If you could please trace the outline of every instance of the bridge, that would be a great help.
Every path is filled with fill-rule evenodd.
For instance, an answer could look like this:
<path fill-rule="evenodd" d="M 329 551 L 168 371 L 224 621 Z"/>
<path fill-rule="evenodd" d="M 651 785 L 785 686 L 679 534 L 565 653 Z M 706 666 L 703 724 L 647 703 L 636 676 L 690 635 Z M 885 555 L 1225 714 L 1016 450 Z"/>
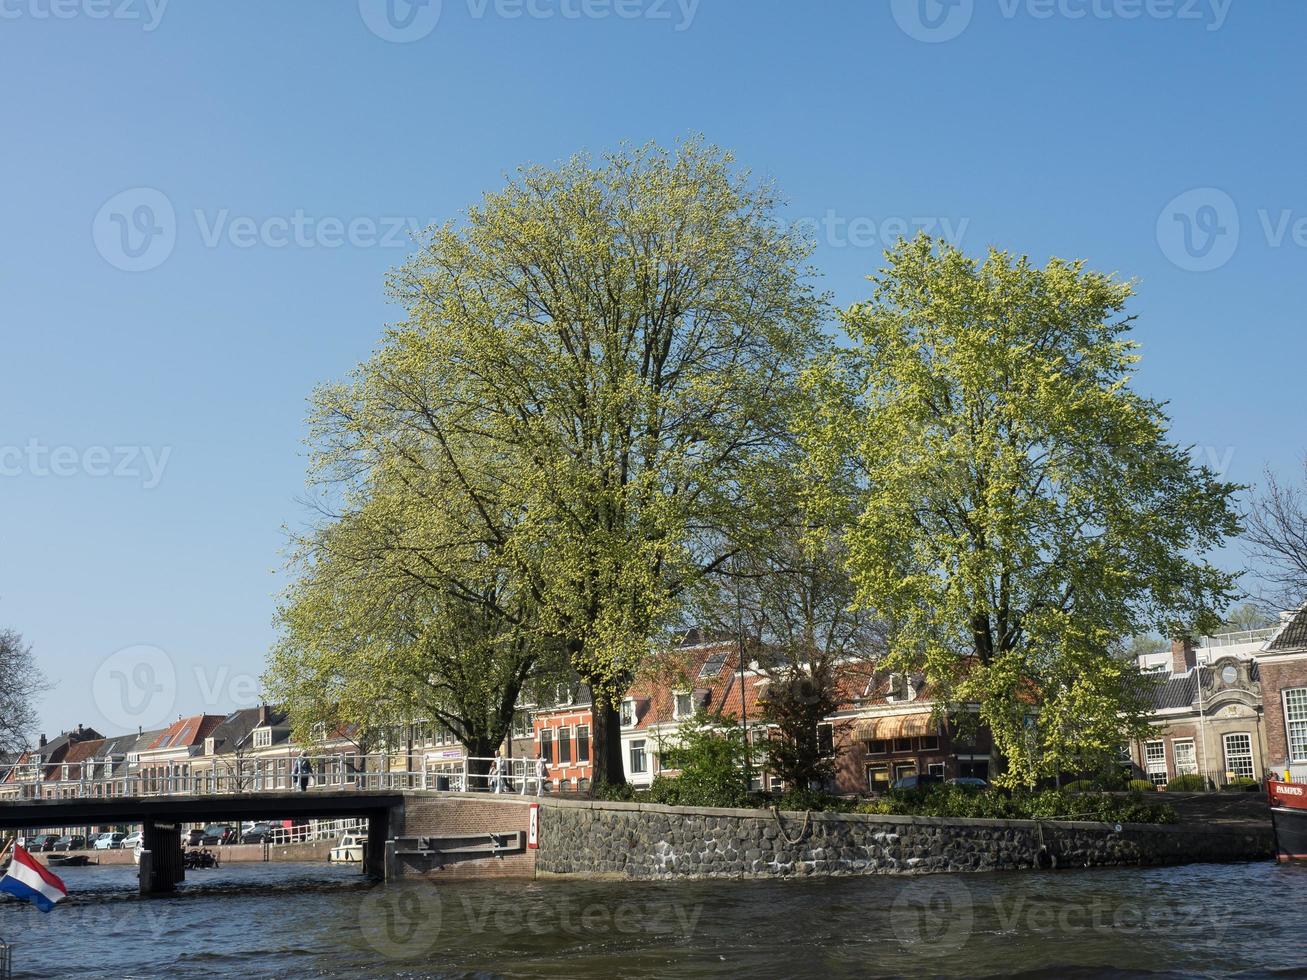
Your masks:
<path fill-rule="evenodd" d="M 181 830 L 182 823 L 281 819 L 350 818 L 367 820 L 368 830 L 363 869 L 372 877 L 385 877 L 386 841 L 403 832 L 404 793 L 397 791 L 319 790 L 311 792 L 282 792 L 230 793 L 218 795 L 170 795 L 34 800 L 0 803 L 0 829 L 103 824 L 141 824 L 143 853 L 140 868 L 141 894 L 172 891 L 183 878 Z"/>

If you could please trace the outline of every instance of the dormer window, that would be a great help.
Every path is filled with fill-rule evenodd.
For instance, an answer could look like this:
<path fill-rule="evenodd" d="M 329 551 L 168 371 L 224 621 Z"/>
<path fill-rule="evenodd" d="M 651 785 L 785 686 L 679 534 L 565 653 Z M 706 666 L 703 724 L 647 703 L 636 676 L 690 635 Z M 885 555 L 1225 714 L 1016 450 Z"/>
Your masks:
<path fill-rule="evenodd" d="M 905 673 L 891 673 L 889 681 L 888 699 L 894 701 L 906 701 L 911 699 L 912 688 Z"/>
<path fill-rule="evenodd" d="M 557 705 L 570 705 L 572 702 L 572 694 L 569 684 L 563 682 L 556 685 L 555 700 Z"/>
<path fill-rule="evenodd" d="M 215 754 L 216 748 L 216 739 L 213 737 L 206 737 L 204 745 L 204 754 L 207 756 L 211 756 Z"/>
<path fill-rule="evenodd" d="M 690 718 L 694 715 L 694 700 L 692 692 L 676 692 L 674 695 L 674 718 L 678 720 Z"/>
<path fill-rule="evenodd" d="M 635 704 L 634 699 L 626 699 L 622 701 L 620 709 L 620 719 L 621 727 L 625 728 L 634 726 L 636 722 Z"/>
<path fill-rule="evenodd" d="M 253 745 L 255 749 L 271 747 L 272 742 L 272 732 L 270 727 L 255 729 L 253 733 Z"/>

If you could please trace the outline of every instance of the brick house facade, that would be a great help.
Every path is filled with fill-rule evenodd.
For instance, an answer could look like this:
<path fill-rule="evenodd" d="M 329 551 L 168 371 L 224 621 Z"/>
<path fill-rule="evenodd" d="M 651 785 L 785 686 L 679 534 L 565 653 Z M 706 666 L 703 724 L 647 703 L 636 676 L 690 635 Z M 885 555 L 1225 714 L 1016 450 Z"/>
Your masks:
<path fill-rule="evenodd" d="M 1307 781 L 1307 602 L 1288 617 L 1279 632 L 1272 638 L 1258 658 L 1265 711 L 1265 726 L 1268 762 L 1282 776 L 1287 769 L 1295 781 Z"/>

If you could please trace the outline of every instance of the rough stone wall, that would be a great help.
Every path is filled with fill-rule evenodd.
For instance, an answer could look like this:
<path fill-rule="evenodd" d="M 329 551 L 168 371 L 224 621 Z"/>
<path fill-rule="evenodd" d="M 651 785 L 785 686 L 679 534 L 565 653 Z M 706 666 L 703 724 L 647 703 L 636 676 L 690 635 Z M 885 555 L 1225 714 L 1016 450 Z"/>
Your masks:
<path fill-rule="evenodd" d="M 783 813 L 779 819 L 770 811 L 698 809 L 650 805 L 548 800 L 541 808 L 537 870 L 540 874 L 618 876 L 646 879 L 721 877 L 782 877 L 1018 869 L 1041 867 L 1041 847 L 1058 867 L 1161 864 L 1261 859 L 1271 855 L 1270 826 L 1212 827 L 1127 825 L 1119 834 L 1110 824 L 956 819 L 868 815 Z"/>
<path fill-rule="evenodd" d="M 537 801 L 533 798 L 502 794 L 416 794 L 406 794 L 401 835 L 443 838 L 462 835 L 520 831 L 525 842 L 529 819 L 529 803 Z M 524 848 L 518 852 L 494 857 L 471 858 L 448 855 L 442 862 L 432 862 L 415 857 L 397 858 L 399 873 L 405 877 L 423 877 L 436 880 L 501 877 L 534 878 L 537 851 Z"/>

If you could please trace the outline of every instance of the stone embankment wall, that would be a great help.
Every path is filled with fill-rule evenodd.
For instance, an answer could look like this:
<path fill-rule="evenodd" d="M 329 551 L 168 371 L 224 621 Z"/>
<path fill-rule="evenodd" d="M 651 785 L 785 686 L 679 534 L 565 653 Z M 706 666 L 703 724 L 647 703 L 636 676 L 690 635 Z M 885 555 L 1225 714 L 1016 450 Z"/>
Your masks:
<path fill-rule="evenodd" d="M 1265 859 L 1271 855 L 1270 824 L 1249 823 L 1236 826 L 1161 826 L 1130 824 L 1117 831 L 1113 825 L 1085 822 L 1051 822 L 814 813 L 689 808 L 601 802 L 550 800 L 541 807 L 537 874 L 665 879 L 715 877 L 779 877 L 879 874 L 1192 863 Z"/>

